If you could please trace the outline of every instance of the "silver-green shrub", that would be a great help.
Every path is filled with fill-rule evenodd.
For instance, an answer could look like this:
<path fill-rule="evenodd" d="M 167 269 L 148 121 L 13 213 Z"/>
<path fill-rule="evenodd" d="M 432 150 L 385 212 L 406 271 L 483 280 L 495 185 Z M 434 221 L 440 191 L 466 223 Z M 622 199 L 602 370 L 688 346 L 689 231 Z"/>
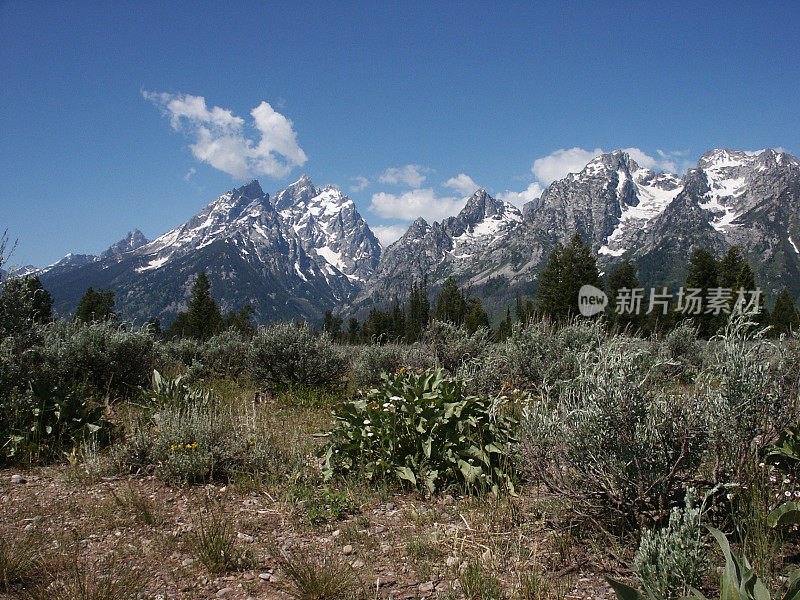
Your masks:
<path fill-rule="evenodd" d="M 252 341 L 249 364 L 250 372 L 255 381 L 261 384 L 288 383 L 297 383 L 310 385 L 333 384 L 341 382 L 346 373 L 346 363 L 343 353 L 331 340 L 327 334 L 318 334 L 304 325 L 284 323 L 265 329 L 260 329 Z"/>
<path fill-rule="evenodd" d="M 179 338 L 171 340 L 165 341 L 158 345 L 159 352 L 158 353 L 159 367 L 165 371 L 182 371 L 200 360 L 202 344 L 198 341 L 192 338 Z"/>
<path fill-rule="evenodd" d="M 634 557 L 634 570 L 643 587 L 654 597 L 666 600 L 676 599 L 687 596 L 693 588 L 698 588 L 708 567 L 708 553 L 704 547 L 703 539 L 705 531 L 701 524 L 702 508 L 694 505 L 694 493 L 690 489 L 687 493 L 685 506 L 673 508 L 670 513 L 668 524 L 659 530 L 647 528 L 643 531 L 639 547 Z"/>
<path fill-rule="evenodd" d="M 203 343 L 200 352 L 200 360 L 209 375 L 237 377 L 245 372 L 249 358 L 250 344 L 245 336 L 234 330 L 228 330 L 213 336 Z"/>
<path fill-rule="evenodd" d="M 8 336 L 0 342 L 0 373 L 3 377 L 3 387 L 26 388 L 29 382 L 38 382 L 64 386 L 88 385 L 92 391 L 119 396 L 129 395 L 136 387 L 147 383 L 154 364 L 155 356 L 153 336 L 144 328 L 138 328 L 105 322 L 86 324 L 57 321 L 52 323 L 37 325 L 20 336 Z"/>
<path fill-rule="evenodd" d="M 161 479 L 192 483 L 231 479 L 237 473 L 264 474 L 285 472 L 292 464 L 292 459 L 280 451 L 253 416 L 232 407 L 223 408 L 212 403 L 195 402 L 183 405 L 171 405 L 128 424 L 127 440 L 118 453 L 118 459 L 123 466 L 132 470 L 153 470 Z"/>
<path fill-rule="evenodd" d="M 450 374 L 455 375 L 463 363 L 481 357 L 489 341 L 489 330 L 480 328 L 470 335 L 463 327 L 459 327 L 448 322 L 432 320 L 423 333 L 423 342 L 432 348 L 438 364 Z"/>
<path fill-rule="evenodd" d="M 523 411 L 521 434 L 520 458 L 531 474 L 550 488 L 567 495 L 590 509 L 603 509 L 632 520 L 641 520 L 649 511 L 663 510 L 667 500 L 678 490 L 681 476 L 698 468 L 702 453 L 703 428 L 698 416 L 700 410 L 692 395 L 670 395 L 652 381 L 651 374 L 656 366 L 651 354 L 634 341 L 623 336 L 615 336 L 578 356 L 576 377 L 555 387 L 544 385 L 540 398 L 533 400 Z"/>
<path fill-rule="evenodd" d="M 85 324 L 59 321 L 43 327 L 42 349 L 46 368 L 57 375 L 59 382 L 86 382 L 99 391 L 106 391 L 119 395 L 127 395 L 138 386 L 146 385 L 154 365 L 154 338 L 147 329 L 108 322 L 100 322 Z"/>
<path fill-rule="evenodd" d="M 418 343 L 411 345 L 390 344 L 382 345 L 367 345 L 355 347 L 348 347 L 343 350 L 348 353 L 351 366 L 351 378 L 354 386 L 359 389 L 367 389 L 380 384 L 382 373 L 396 373 L 399 369 L 404 368 L 413 370 L 428 369 L 434 366 L 435 360 L 432 349 L 426 345 Z"/>
<path fill-rule="evenodd" d="M 388 344 L 384 345 L 365 345 L 354 348 L 351 365 L 351 375 L 354 386 L 360 389 L 366 389 L 380 384 L 382 373 L 396 373 L 404 364 L 404 347 L 398 344 Z"/>
<path fill-rule="evenodd" d="M 532 321 L 526 325 L 516 324 L 505 346 L 508 358 L 509 378 L 522 384 L 535 387 L 544 384 L 555 384 L 559 382 L 572 380 L 577 374 L 579 362 L 586 353 L 597 347 L 606 336 L 601 324 L 597 321 L 577 321 L 560 327 L 545 321 Z"/>
<path fill-rule="evenodd" d="M 734 478 L 739 481 L 739 476 L 792 421 L 797 416 L 797 379 L 789 375 L 793 370 L 785 345 L 766 339 L 767 331 L 741 316 L 731 318 L 721 333 L 709 340 L 708 357 L 700 378 L 701 390 L 707 410 L 706 418 L 713 444 L 715 472 L 715 480 Z"/>

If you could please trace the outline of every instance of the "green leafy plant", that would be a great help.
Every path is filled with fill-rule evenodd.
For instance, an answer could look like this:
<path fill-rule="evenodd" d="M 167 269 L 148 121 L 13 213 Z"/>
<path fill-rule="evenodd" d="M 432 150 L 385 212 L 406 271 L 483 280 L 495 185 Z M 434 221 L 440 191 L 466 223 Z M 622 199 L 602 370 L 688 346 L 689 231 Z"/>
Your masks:
<path fill-rule="evenodd" d="M 336 473 L 345 473 L 357 469 L 369 480 L 394 478 L 427 493 L 433 493 L 447 486 L 461 486 L 464 490 L 514 491 L 513 473 L 509 458 L 511 446 L 516 441 L 511 434 L 516 421 L 502 410 L 504 401 L 463 395 L 460 380 L 447 378 L 441 369 L 419 373 L 405 372 L 383 376 L 383 385 L 368 392 L 355 400 L 343 403 L 335 412 L 335 424 L 328 446 L 321 451 L 324 458 L 323 474 L 329 479 Z"/>
<path fill-rule="evenodd" d="M 7 433 L 7 438 L 0 441 L 7 458 L 20 460 L 52 460 L 63 452 L 67 452 L 80 442 L 100 435 L 102 430 L 110 434 L 111 424 L 106 420 L 104 403 L 97 401 L 82 387 L 70 390 L 45 382 L 32 382 L 17 409 L 15 428 Z"/>
<path fill-rule="evenodd" d="M 183 377 L 165 378 L 157 370 L 153 370 L 151 388 L 143 391 L 143 395 L 147 399 L 148 403 L 160 408 L 172 406 L 184 406 L 190 402 L 208 405 L 211 400 L 211 393 L 200 391 L 190 387 Z"/>

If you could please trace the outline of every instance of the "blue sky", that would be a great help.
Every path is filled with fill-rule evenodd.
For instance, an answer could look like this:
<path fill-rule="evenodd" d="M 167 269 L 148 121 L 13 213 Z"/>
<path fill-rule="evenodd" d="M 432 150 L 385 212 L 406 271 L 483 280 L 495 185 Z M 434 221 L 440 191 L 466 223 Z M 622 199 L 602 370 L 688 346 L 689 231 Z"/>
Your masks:
<path fill-rule="evenodd" d="M 726 147 L 748 150 L 779 146 L 796 155 L 800 149 L 800 23 L 795 2 L 661 3 L 510 2 L 456 3 L 331 2 L 299 3 L 176 2 L 46 3 L 0 1 L 0 227 L 20 242 L 11 263 L 44 265 L 72 252 L 98 253 L 136 226 L 151 238 L 186 220 L 218 195 L 254 176 L 270 194 L 307 173 L 317 185 L 337 184 L 354 199 L 365 218 L 386 237 L 401 230 L 417 212 L 434 219 L 456 210 L 473 183 L 517 203 L 534 196 L 550 179 L 602 149 L 635 148 L 655 168 L 684 169 L 709 148 Z"/>

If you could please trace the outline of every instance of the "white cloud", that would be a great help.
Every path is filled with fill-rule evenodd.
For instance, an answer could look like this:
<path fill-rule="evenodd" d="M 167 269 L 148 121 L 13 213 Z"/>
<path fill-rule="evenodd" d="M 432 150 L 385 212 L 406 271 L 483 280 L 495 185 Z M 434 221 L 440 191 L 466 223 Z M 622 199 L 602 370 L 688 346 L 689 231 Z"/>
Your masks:
<path fill-rule="evenodd" d="M 286 176 L 294 167 L 303 165 L 307 160 L 307 156 L 298 144 L 292 122 L 281 114 L 275 111 L 269 103 L 263 102 L 251 111 L 253 126 L 261 136 L 257 143 L 246 136 L 244 119 L 234 115 L 231 111 L 215 106 L 209 111 L 203 96 L 157 93 L 142 91 L 143 97 L 160 107 L 170 118 L 171 127 L 178 131 L 182 131 L 195 140 L 189 147 L 196 158 L 220 170 L 240 179 L 261 175 L 277 178 Z"/>
<path fill-rule="evenodd" d="M 407 225 L 378 225 L 370 227 L 373 232 L 383 247 L 386 247 L 398 239 L 407 231 L 408 227 Z"/>
<path fill-rule="evenodd" d="M 433 189 L 429 188 L 422 188 L 408 191 L 398 195 L 381 192 L 373 195 L 369 210 L 384 218 L 411 221 L 421 216 L 429 221 L 439 221 L 460 211 L 466 203 L 467 198 L 453 197 L 437 197 Z"/>
<path fill-rule="evenodd" d="M 196 173 L 196 169 L 194 167 L 190 167 L 188 171 L 184 177 L 184 181 L 188 182 L 191 177 Z"/>
<path fill-rule="evenodd" d="M 389 168 L 378 178 L 379 182 L 386 184 L 405 184 L 414 188 L 419 188 L 426 179 L 426 174 L 431 170 L 418 164 L 408 164 L 399 168 Z"/>
<path fill-rule="evenodd" d="M 592 160 L 605 152 L 600 148 L 589 150 L 576 147 L 569 149 L 559 149 L 547 156 L 534 160 L 532 171 L 541 184 L 547 186 L 556 180 L 564 178 L 567 174 L 580 172 Z M 686 151 L 676 151 L 666 152 L 662 150 L 657 150 L 657 157 L 652 157 L 637 147 L 621 148 L 621 150 L 630 155 L 633 160 L 642 167 L 657 171 L 666 171 L 681 174 L 693 166 L 692 162 L 686 159 Z"/>
<path fill-rule="evenodd" d="M 498 199 L 508 202 L 520 208 L 526 203 L 540 197 L 544 189 L 538 182 L 533 182 L 526 189 L 519 192 L 508 191 L 498 194 Z"/>
<path fill-rule="evenodd" d="M 547 156 L 535 160 L 532 169 L 533 173 L 540 182 L 546 186 L 556 180 L 564 178 L 567 174 L 580 172 L 586 164 L 596 157 L 603 153 L 602 149 L 586 150 L 575 147 L 571 149 L 559 149 Z"/>
<path fill-rule="evenodd" d="M 369 187 L 370 183 L 368 179 L 362 176 L 358 176 L 351 179 L 355 182 L 349 188 L 352 193 L 360 192 Z"/>
<path fill-rule="evenodd" d="M 446 181 L 443 185 L 455 190 L 465 196 L 471 196 L 479 187 L 471 177 L 461 172 L 457 177 L 452 177 Z"/>

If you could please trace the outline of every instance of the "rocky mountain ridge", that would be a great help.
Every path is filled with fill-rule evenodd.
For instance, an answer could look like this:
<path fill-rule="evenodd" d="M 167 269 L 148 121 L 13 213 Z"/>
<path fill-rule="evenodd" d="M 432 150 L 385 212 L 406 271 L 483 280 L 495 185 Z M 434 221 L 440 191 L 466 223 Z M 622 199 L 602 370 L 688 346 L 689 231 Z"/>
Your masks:
<path fill-rule="evenodd" d="M 256 180 L 220 196 L 186 223 L 149 242 L 136 230 L 98 257 L 72 255 L 38 272 L 47 288 L 53 290 L 59 310 L 69 311 L 89 285 L 114 289 L 123 312 L 130 317 L 160 316 L 167 320 L 185 306 L 194 276 L 204 267 L 210 275 L 213 292 L 225 309 L 236 309 L 249 302 L 263 321 L 291 318 L 318 319 L 327 308 L 359 315 L 372 306 L 404 299 L 411 282 L 426 277 L 432 293 L 451 275 L 483 299 L 490 309 L 500 309 L 516 295 L 534 293 L 538 273 L 551 249 L 578 233 L 597 255 L 601 270 L 607 271 L 626 259 L 638 263 L 643 284 L 667 285 L 681 280 L 691 249 L 697 245 L 721 253 L 734 244 L 742 247 L 761 284 L 772 294 L 787 286 L 796 299 L 800 295 L 800 162 L 793 156 L 773 150 L 750 152 L 719 149 L 708 152 L 683 177 L 642 167 L 620 150 L 596 157 L 581 170 L 551 184 L 540 197 L 519 209 L 478 189 L 457 215 L 432 224 L 417 218 L 400 239 L 383 249 L 351 200 L 333 185 L 317 189 L 306 175 L 269 198 Z"/>

